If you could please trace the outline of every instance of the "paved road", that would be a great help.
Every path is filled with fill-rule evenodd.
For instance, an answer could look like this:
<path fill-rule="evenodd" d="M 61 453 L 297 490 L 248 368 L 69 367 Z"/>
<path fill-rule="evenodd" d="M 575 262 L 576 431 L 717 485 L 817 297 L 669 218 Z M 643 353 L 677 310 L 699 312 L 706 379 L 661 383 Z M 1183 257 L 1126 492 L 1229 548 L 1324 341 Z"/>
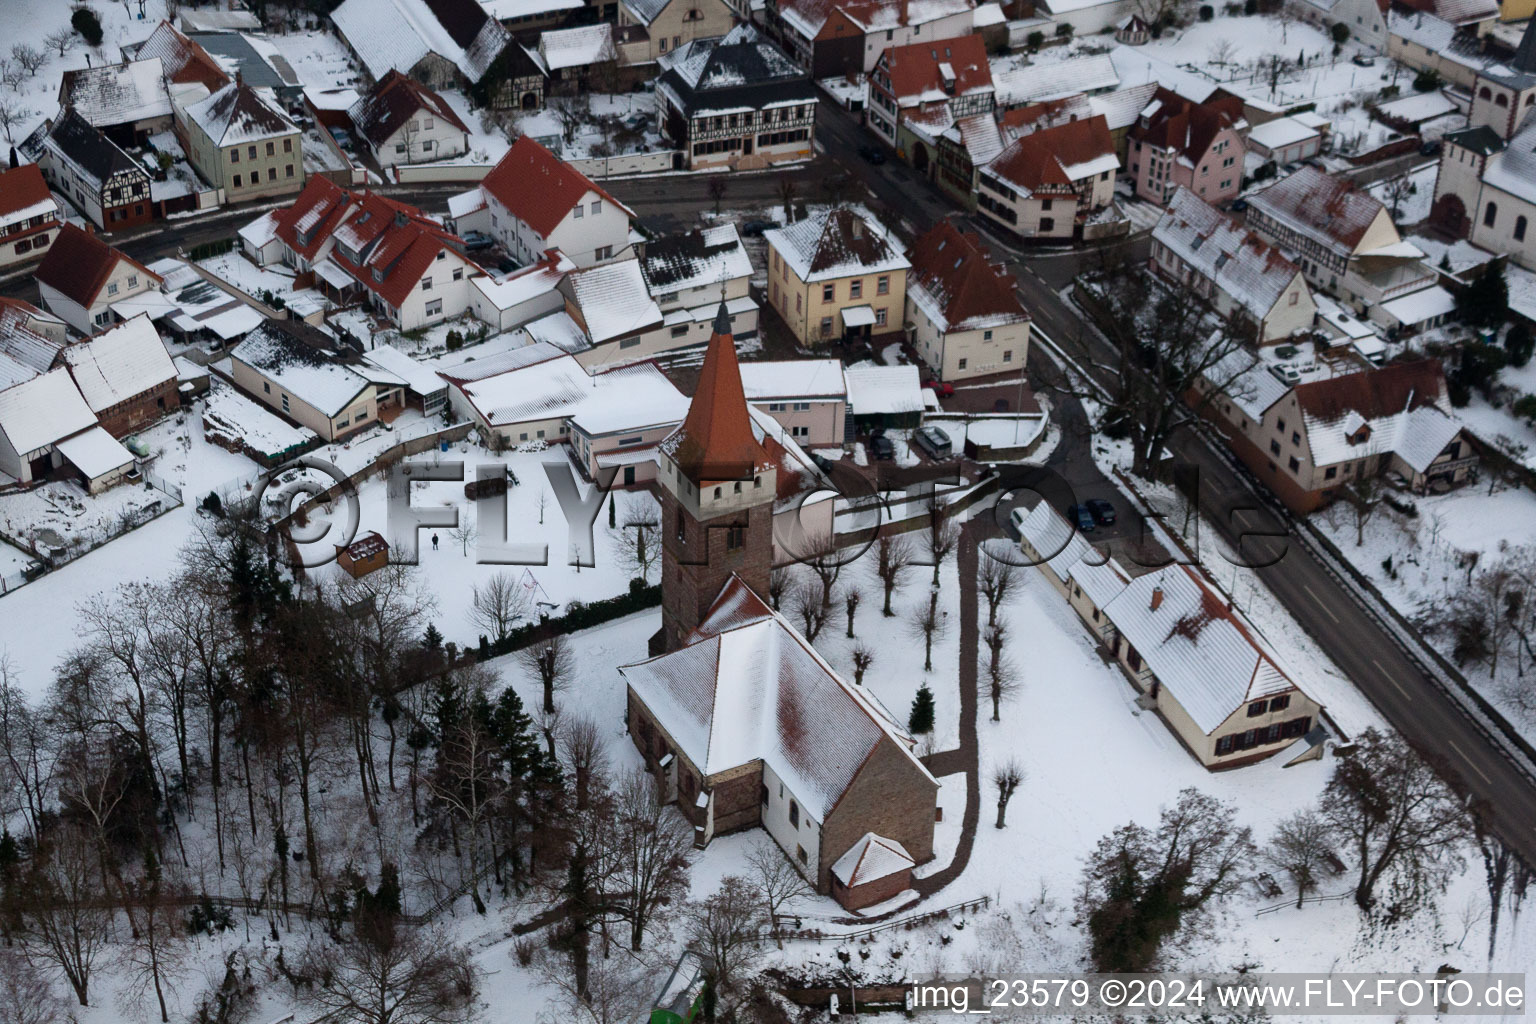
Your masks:
<path fill-rule="evenodd" d="M 1528 862 L 1536 865 L 1536 782 L 1483 735 L 1458 702 L 1441 690 L 1294 536 L 1281 559 L 1258 573 L 1278 599 L 1387 719 L 1468 794 L 1486 806 L 1489 826 Z M 1109 383 L 1115 353 L 1057 293 L 1078 269 L 1081 255 L 1055 252 L 1028 253 L 994 239 L 993 253 L 1013 267 L 1023 298 L 1038 326 L 1104 383 Z M 891 209 L 900 210 L 918 231 L 954 210 L 936 189 L 909 167 L 893 163 L 874 169 L 857 158 L 857 146 L 869 139 L 848 113 L 823 106 L 817 133 L 829 156 L 851 170 Z M 1288 532 L 1288 523 L 1259 510 L 1268 504 L 1249 489 L 1249 483 L 1197 434 L 1183 431 L 1169 445 L 1179 459 L 1200 469 L 1202 507 L 1230 545 L 1238 549 L 1238 532 L 1259 530 L 1261 517 L 1273 532 Z M 1132 258 L 1146 258 L 1145 237 L 1127 241 Z M 1062 448 L 1085 444 L 1069 429 L 1063 437 Z M 1072 405 L 1058 402 L 1068 420 Z M 1032 365 L 1035 377 L 1050 379 Z"/>

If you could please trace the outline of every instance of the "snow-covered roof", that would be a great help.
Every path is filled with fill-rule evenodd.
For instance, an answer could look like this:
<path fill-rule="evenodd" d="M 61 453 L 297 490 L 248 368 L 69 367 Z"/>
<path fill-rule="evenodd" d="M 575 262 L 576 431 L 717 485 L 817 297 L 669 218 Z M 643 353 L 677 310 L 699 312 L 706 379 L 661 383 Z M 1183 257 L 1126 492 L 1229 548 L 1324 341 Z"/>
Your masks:
<path fill-rule="evenodd" d="M 480 291 L 499 310 L 505 310 L 554 291 L 567 274 L 577 269 L 575 263 L 558 250 L 549 250 L 543 260 L 516 270 L 498 279 L 487 274 L 471 278 L 470 285 Z"/>
<path fill-rule="evenodd" d="M 978 234 L 963 231 L 949 220 L 942 220 L 918 239 L 908 254 L 913 266 L 908 279 L 908 297 L 942 333 L 1002 327 L 1030 319 L 1016 296 L 1016 282 L 1005 266 L 994 262 Z"/>
<path fill-rule="evenodd" d="M 857 415 L 920 413 L 924 408 L 918 368 L 913 365 L 885 366 L 865 362 L 846 367 L 844 374 L 850 410 Z"/>
<path fill-rule="evenodd" d="M 832 874 L 847 887 L 853 887 L 878 880 L 911 868 L 916 862 L 899 842 L 869 832 L 862 837 L 830 867 Z"/>
<path fill-rule="evenodd" d="M 590 340 L 580 325 L 576 323 L 564 308 L 529 322 L 521 328 L 533 341 L 551 344 L 564 352 L 573 353 L 592 348 Z"/>
<path fill-rule="evenodd" d="M 572 271 L 566 279 L 590 340 L 595 345 L 660 326 L 663 320 L 660 308 L 650 294 L 638 259 L 628 259 Z"/>
<path fill-rule="evenodd" d="M 391 69 L 408 74 L 431 52 L 455 65 L 470 82 L 478 82 L 512 39 L 503 25 L 475 0 L 346 0 L 330 14 L 333 23 L 376 81 L 385 77 Z"/>
<path fill-rule="evenodd" d="M 1120 77 L 1108 54 L 1096 54 L 1037 64 L 1027 64 L 1014 57 L 1002 58 L 992 61 L 991 72 L 997 106 L 1007 107 L 1079 93 L 1091 93 L 1112 90 L 1120 84 Z"/>
<path fill-rule="evenodd" d="M 1487 158 L 1482 179 L 1485 184 L 1528 202 L 1536 202 L 1536 118 L 1528 116 L 1503 150 Z"/>
<path fill-rule="evenodd" d="M 1205 375 L 1206 379 L 1223 388 L 1223 393 L 1254 422 L 1262 420 L 1264 413 L 1290 391 L 1290 386 L 1279 380 L 1268 368 L 1267 364 L 1246 350 L 1236 349 L 1213 364 Z"/>
<path fill-rule="evenodd" d="M 233 82 L 199 102 L 185 108 L 186 117 L 197 124 L 214 145 L 219 147 L 263 140 L 297 133 L 299 129 L 278 106 L 248 84 Z"/>
<path fill-rule="evenodd" d="M 5 435 L 13 450 L 24 456 L 96 425 L 96 417 L 80 394 L 67 370 L 61 367 L 32 378 L 0 392 L 0 432 Z"/>
<path fill-rule="evenodd" d="M 1254 626 L 1190 565 L 1174 564 L 1133 579 L 1103 610 L 1120 634 L 1142 657 L 1153 673 L 1207 736 L 1250 701 L 1296 688 Z"/>
<path fill-rule="evenodd" d="M 276 216 L 274 211 L 268 211 L 239 229 L 237 233 L 243 242 L 255 248 L 260 249 L 276 239 Z"/>
<path fill-rule="evenodd" d="M 1092 111 L 1105 117 L 1107 126 L 1112 130 L 1125 128 L 1134 123 L 1142 110 L 1146 107 L 1159 87 L 1158 82 L 1144 82 L 1088 97 L 1088 102 Z"/>
<path fill-rule="evenodd" d="M 419 395 L 426 396 L 446 390 L 447 384 L 435 370 L 419 362 L 392 346 L 387 344 L 376 346 L 363 354 L 363 362 L 397 376 L 409 389 Z"/>
<path fill-rule="evenodd" d="M 846 398 L 847 387 L 841 362 L 836 359 L 795 359 L 741 363 L 739 368 L 745 395 L 751 401 L 788 400 L 819 398 Z"/>
<path fill-rule="evenodd" d="M 56 446 L 61 455 L 89 479 L 94 480 L 123 469 L 134 462 L 134 456 L 125 446 L 100 426 L 93 426 L 83 432 L 58 442 Z"/>
<path fill-rule="evenodd" d="M 1089 542 L 1068 520 L 1045 501 L 1040 501 L 1019 525 L 1021 535 L 1058 579 L 1065 581 L 1071 569 L 1080 562 L 1099 562 L 1103 561 Z"/>
<path fill-rule="evenodd" d="M 553 71 L 569 67 L 582 67 L 614 60 L 616 56 L 612 23 L 602 22 L 595 24 L 548 31 L 541 34 L 538 45 L 539 53 L 547 69 Z"/>
<path fill-rule="evenodd" d="M 1101 558 L 1095 551 L 1091 557 L 1082 558 L 1070 566 L 1068 572 L 1071 580 L 1095 607 L 1102 609 L 1125 589 L 1132 577 L 1115 560 Z"/>
<path fill-rule="evenodd" d="M 1249 141 L 1272 151 L 1319 136 L 1317 129 L 1293 117 L 1279 117 L 1272 120 L 1252 126 L 1249 133 Z"/>
<path fill-rule="evenodd" d="M 657 296 L 748 277 L 753 273 L 751 261 L 733 223 L 718 225 L 659 237 L 646 244 L 642 266 L 643 276 L 652 295 Z"/>
<path fill-rule="evenodd" d="M 441 376 L 460 382 L 477 381 L 513 370 L 554 359 L 564 354 L 563 350 L 549 343 L 530 340 L 523 344 L 487 357 L 472 358 L 463 363 L 439 369 Z M 527 337 L 526 332 L 513 332 L 512 337 Z"/>
<path fill-rule="evenodd" d="M 147 314 L 142 314 L 86 340 L 66 347 L 62 355 L 82 395 L 93 411 L 100 413 L 175 379 L 176 372 L 169 353 Z"/>
<path fill-rule="evenodd" d="M 866 689 L 848 684 L 784 618 L 772 610 L 734 576 L 684 647 L 655 659 L 619 668 L 631 688 L 705 778 L 759 760 L 784 782 L 813 820 L 824 821 L 866 761 L 883 742 L 892 745 L 924 778 L 932 778 L 910 750 L 910 739 Z"/>
<path fill-rule="evenodd" d="M 515 19 L 579 9 L 585 6 L 584 0 L 480 0 L 482 6 L 492 17 L 505 22 Z"/>
<path fill-rule="evenodd" d="M 1296 394 L 1314 466 L 1323 466 L 1366 459 L 1386 453 L 1395 453 L 1416 471 L 1422 472 L 1459 433 L 1460 425 L 1443 405 L 1445 382 L 1438 360 L 1424 359 L 1297 385 Z"/>
<path fill-rule="evenodd" d="M 1153 232 L 1153 238 L 1185 264 L 1216 285 L 1257 322 L 1262 322 L 1280 301 L 1300 271 L 1277 250 L 1237 224 L 1189 190 L 1180 186 Z"/>
<path fill-rule="evenodd" d="M 215 376 L 204 404 L 203 415 L 205 430 L 230 442 L 243 445 L 265 457 L 276 458 L 317 439 L 315 433 L 307 428 L 289 423 L 264 406 L 245 396 Z"/>
<path fill-rule="evenodd" d="M 269 319 L 249 334 L 232 352 L 233 357 L 250 366 L 264 376 L 327 416 L 334 416 L 347 407 L 369 384 L 366 378 L 337 359 L 324 345 L 331 344 L 328 337 L 301 321 Z"/>
<path fill-rule="evenodd" d="M 798 279 L 808 282 L 833 280 L 854 275 L 886 273 L 907 269 L 910 265 L 881 222 L 863 208 L 847 207 L 815 213 L 789 226 L 765 231 L 764 236 Z"/>
<path fill-rule="evenodd" d="M 1437 317 L 1449 316 L 1455 309 L 1455 299 L 1451 293 L 1439 285 L 1431 286 L 1382 303 L 1381 308 L 1404 326 L 1414 326 Z"/>
<path fill-rule="evenodd" d="M 1345 179 L 1333 177 L 1314 167 L 1306 165 L 1249 198 L 1250 207 L 1346 256 L 1352 255 L 1365 234 L 1384 210 L 1383 204 L 1368 192 Z"/>
<path fill-rule="evenodd" d="M 108 127 L 170 116 L 172 112 L 170 97 L 165 84 L 165 72 L 161 59 L 156 58 L 64 71 L 60 93 L 60 107 L 71 106 L 94 127 Z"/>
<path fill-rule="evenodd" d="M 443 373 L 490 425 L 500 427 L 533 421 L 569 419 L 591 434 L 655 426 L 683 420 L 689 401 L 654 364 L 645 361 L 590 375 L 574 357 L 561 352 L 549 358 L 475 380 L 456 379 L 450 369 Z"/>

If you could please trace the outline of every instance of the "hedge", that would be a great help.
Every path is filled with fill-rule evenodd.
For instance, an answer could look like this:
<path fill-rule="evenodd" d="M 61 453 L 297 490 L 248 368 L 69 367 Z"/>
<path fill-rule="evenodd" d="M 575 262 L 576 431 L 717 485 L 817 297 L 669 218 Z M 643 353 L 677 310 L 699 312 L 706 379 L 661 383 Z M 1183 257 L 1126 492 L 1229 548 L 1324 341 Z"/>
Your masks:
<path fill-rule="evenodd" d="M 573 632 L 599 625 L 660 605 L 662 597 L 661 584 L 645 584 L 637 579 L 631 581 L 630 589 L 626 594 L 587 603 L 572 600 L 563 615 L 516 627 L 504 637 L 494 642 L 472 645 L 470 649 L 479 649 L 482 658 L 503 656 L 530 645 L 550 634 Z"/>

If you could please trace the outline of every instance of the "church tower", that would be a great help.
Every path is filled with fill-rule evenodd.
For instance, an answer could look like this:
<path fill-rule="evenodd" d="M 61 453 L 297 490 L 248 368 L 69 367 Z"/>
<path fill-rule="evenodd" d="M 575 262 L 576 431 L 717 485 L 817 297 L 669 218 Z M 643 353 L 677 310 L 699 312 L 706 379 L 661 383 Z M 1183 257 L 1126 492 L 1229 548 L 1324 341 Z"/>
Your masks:
<path fill-rule="evenodd" d="M 701 620 L 733 573 L 766 600 L 772 564 L 773 546 L 772 508 L 777 493 L 774 463 L 753 433 L 726 307 L 722 301 L 714 323 L 697 388 L 683 424 L 659 446 L 659 476 L 661 504 L 663 623 L 652 654 L 674 651 Z"/>

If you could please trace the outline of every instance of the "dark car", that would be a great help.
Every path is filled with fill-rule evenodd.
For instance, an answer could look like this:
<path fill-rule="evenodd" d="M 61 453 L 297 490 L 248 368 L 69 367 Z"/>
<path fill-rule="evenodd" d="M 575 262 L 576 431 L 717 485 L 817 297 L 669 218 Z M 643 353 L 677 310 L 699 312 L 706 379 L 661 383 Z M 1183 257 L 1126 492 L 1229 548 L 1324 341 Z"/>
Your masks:
<path fill-rule="evenodd" d="M 950 458 L 953 452 L 952 443 L 948 435 L 942 430 L 934 426 L 924 426 L 915 431 L 912 436 L 912 443 L 934 460 Z"/>
<path fill-rule="evenodd" d="M 22 569 L 22 575 L 28 581 L 34 581 L 46 574 L 49 570 L 46 564 L 38 560 L 33 560 L 26 563 Z"/>
<path fill-rule="evenodd" d="M 1230 205 L 1230 210 L 1234 212 L 1244 212 L 1249 206 L 1247 199 L 1239 198 L 1232 201 Z"/>
<path fill-rule="evenodd" d="M 859 147 L 859 155 L 867 162 L 873 165 L 883 165 L 887 159 L 885 152 L 879 147 L 872 145 L 864 145 Z"/>
<path fill-rule="evenodd" d="M 760 236 L 766 231 L 780 226 L 777 221 L 767 220 L 752 220 L 744 223 L 740 232 L 745 236 Z"/>
<path fill-rule="evenodd" d="M 504 274 L 519 269 L 519 264 L 514 260 L 508 257 L 505 257 L 497 261 L 496 266 L 498 271 Z"/>
<path fill-rule="evenodd" d="M 491 248 L 495 243 L 494 239 L 480 232 L 470 231 L 463 236 L 466 251 L 479 251 Z"/>
<path fill-rule="evenodd" d="M 1085 505 L 1074 505 L 1070 506 L 1067 513 L 1068 519 L 1075 523 L 1078 530 L 1084 533 L 1095 532 L 1095 521 L 1093 516 Z"/>
<path fill-rule="evenodd" d="M 939 397 L 953 397 L 955 390 L 952 384 L 937 380 L 931 379 L 923 382 L 922 387 L 926 389 L 933 390 Z"/>
<path fill-rule="evenodd" d="M 1084 504 L 1098 524 L 1109 526 L 1116 522 L 1116 512 L 1114 506 L 1108 501 L 1104 499 L 1090 499 Z"/>
<path fill-rule="evenodd" d="M 1442 148 L 1442 143 L 1438 140 L 1425 140 L 1420 147 L 1420 153 L 1423 155 L 1436 155 L 1440 153 Z"/>
<path fill-rule="evenodd" d="M 1362 54 L 1358 54 L 1352 58 L 1352 63 L 1361 67 L 1373 67 L 1375 64 L 1374 58 L 1370 56 Z"/>
<path fill-rule="evenodd" d="M 895 459 L 895 447 L 893 442 L 888 438 L 882 435 L 870 438 L 869 449 L 874 459 L 878 461 L 888 461 Z"/>

